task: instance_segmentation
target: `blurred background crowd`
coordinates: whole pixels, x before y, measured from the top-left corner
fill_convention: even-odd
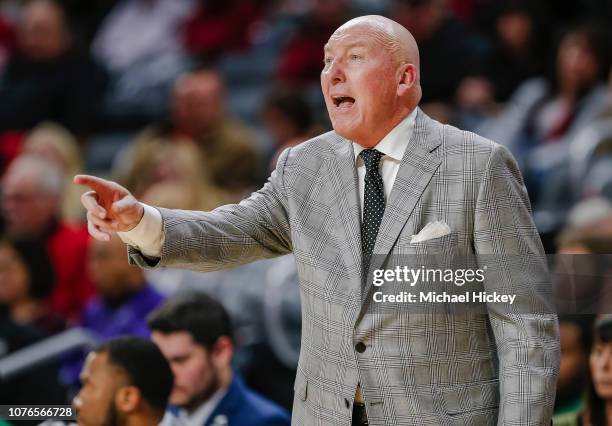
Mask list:
[[[107,244],[89,240],[79,199],[83,190],[70,183],[80,171],[111,178],[126,186],[141,201],[164,207],[205,210],[242,199],[264,183],[280,151],[330,129],[319,83],[324,45],[334,29],[353,16],[375,13],[394,19],[412,32],[421,50],[422,109],[435,119],[478,133],[508,147],[520,165],[531,200],[535,221],[548,253],[612,254],[612,2],[603,0],[0,0],[0,400],[3,404],[66,403],[77,391],[85,347],[122,335],[150,336],[146,316],[165,300],[185,291],[205,292],[222,302],[231,315],[236,345],[235,367],[251,387],[290,410],[300,337],[299,289],[291,257],[255,263],[228,271],[204,274],[167,269],[147,273],[127,264],[124,245],[116,238]],[[577,413],[612,407],[612,390],[593,382],[598,373],[612,384],[612,333],[597,332],[593,315],[562,317],[562,373],[558,388],[557,424],[575,424]],[[596,280],[610,280],[611,263],[595,264]],[[597,324],[607,331],[605,316]]]

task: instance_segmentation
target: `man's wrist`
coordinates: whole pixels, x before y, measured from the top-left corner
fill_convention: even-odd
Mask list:
[[[161,213],[155,208],[146,204],[142,203],[143,209],[143,214],[141,219],[135,227],[128,231],[117,233],[123,242],[139,249],[144,254],[148,256],[155,257],[160,257],[163,233]]]
[[[141,212],[139,220],[132,226],[128,229],[120,232],[126,234],[124,233],[128,233],[132,231],[140,225],[142,224],[146,210],[147,205],[141,202],[137,203],[139,204],[141,208]]]

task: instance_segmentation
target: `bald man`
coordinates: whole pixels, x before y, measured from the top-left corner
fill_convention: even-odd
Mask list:
[[[497,255],[543,255],[543,249],[531,216],[529,200],[516,163],[507,150],[493,142],[430,119],[417,106],[421,97],[418,48],[411,34],[399,24],[379,16],[365,16],[348,21],[331,36],[326,46],[321,85],[334,130],[283,152],[266,186],[237,205],[224,206],[208,213],[167,210],[144,205],[115,183],[83,175],[75,180],[93,189],[83,196],[92,236],[103,240],[116,230],[128,245],[130,260],[144,267],[174,266],[208,271],[293,252],[296,261],[301,292],[303,326],[292,418],[293,425],[432,425],[549,424],[559,364],[558,325],[556,315],[533,308],[519,313],[484,303],[481,310],[460,315],[437,311],[427,304],[384,311],[376,300],[372,272],[390,267],[392,257],[412,261],[417,254],[456,257],[489,253]],[[501,262],[500,285],[525,289],[537,282],[547,283],[545,263],[533,261],[534,270],[518,279],[518,272]]]

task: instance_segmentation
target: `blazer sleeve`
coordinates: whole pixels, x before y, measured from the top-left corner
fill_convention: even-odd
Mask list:
[[[283,255],[292,251],[285,177],[285,170],[291,148],[287,148],[280,156],[275,169],[264,186],[239,203],[222,206],[210,212],[179,210],[158,208],[161,214],[164,237],[160,258],[148,258],[134,247],[128,246],[128,254],[130,263],[146,268],[165,266],[190,269],[203,272],[223,269],[248,263],[256,260]]]
[[[530,294],[538,296],[541,290],[550,290],[551,285],[544,250],[532,217],[529,199],[518,165],[506,147],[493,143],[491,151],[478,192],[474,222],[474,246],[479,262],[495,263],[494,283],[488,284],[498,289],[512,289],[517,293],[528,296],[518,312],[507,309],[488,309],[489,319],[497,348],[500,389],[499,425],[537,425],[550,424],[555,397],[555,392],[560,360],[560,347],[557,315],[551,310],[544,310]],[[526,260],[531,261],[528,274],[519,265]]]

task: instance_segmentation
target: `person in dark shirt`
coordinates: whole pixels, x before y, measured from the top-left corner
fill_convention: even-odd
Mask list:
[[[0,132],[8,130],[26,130],[44,120],[56,121],[81,136],[91,125],[103,83],[103,77],[96,65],[88,56],[77,49],[67,25],[62,8],[52,0],[35,0],[24,6],[20,23],[17,29],[17,48],[0,77]]]
[[[421,103],[426,104],[436,102],[452,102],[460,82],[469,75],[478,62],[479,53],[477,38],[463,24],[448,13],[444,0],[394,0],[391,10],[391,17],[404,26],[411,32],[419,45],[420,57],[421,82],[423,97]]]
[[[4,237],[0,237],[0,305],[6,306],[12,319],[19,324],[31,326],[37,329],[46,335],[54,334],[63,330],[66,325],[65,320],[50,309],[47,299],[53,289],[53,268],[44,245],[36,242],[14,241]]]

